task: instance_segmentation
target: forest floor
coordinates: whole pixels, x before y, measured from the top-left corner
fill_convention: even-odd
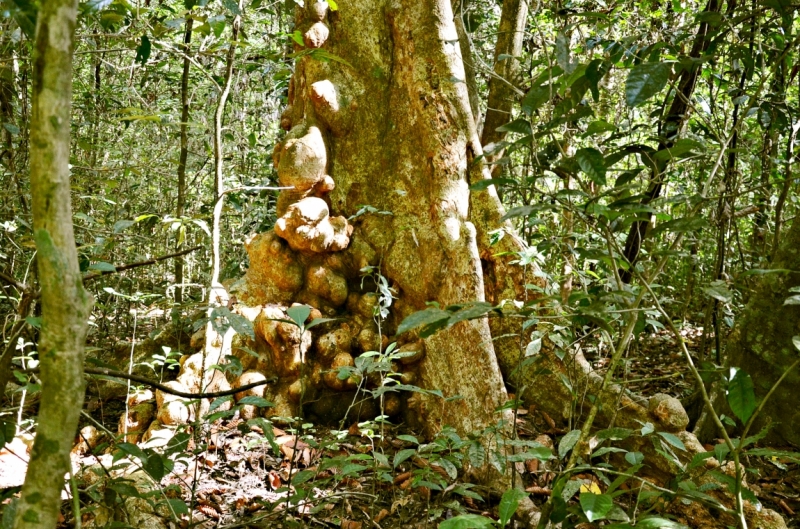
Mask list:
[[[195,456],[178,460],[174,469],[157,484],[134,463],[125,471],[109,471],[116,463],[110,454],[74,456],[74,462],[85,468],[78,476],[83,527],[99,527],[115,519],[114,526],[133,526],[148,529],[203,527],[243,528],[248,527],[338,527],[352,529],[434,528],[443,520],[466,512],[498,519],[498,497],[453,477],[413,441],[414,434],[401,427],[387,427],[383,433],[359,423],[342,432],[306,425],[301,438],[273,426],[274,444],[265,441],[264,431],[244,427],[244,421],[236,417],[210,426],[204,434],[201,450],[196,450],[192,439],[186,452]],[[624,376],[628,389],[647,396],[662,392],[682,399],[693,389],[673,339],[665,332],[646,335],[635,347]],[[747,480],[764,506],[782,514],[790,528],[800,528],[800,489],[800,466],[792,461],[756,459],[744,462],[749,468]],[[556,428],[552,419],[534,407],[518,410],[517,433],[520,439],[535,440],[550,447],[566,430]],[[533,502],[540,505],[548,499],[554,473],[536,459],[515,465]],[[19,481],[26,455],[13,443],[0,452],[0,490]],[[286,489],[291,475],[304,474],[293,491],[306,497],[305,504],[288,506]],[[407,458],[392,470],[378,471],[371,454],[380,453],[391,463],[396,457]],[[75,527],[72,503],[66,491],[62,527]],[[576,476],[590,489],[605,486],[589,473]],[[109,430],[116,431],[116,417],[107,403],[103,417]],[[685,337],[690,346],[695,346],[699,336],[697,329],[688,329]],[[169,500],[193,507],[182,515]],[[2,491],[3,504],[17,491],[16,487]],[[91,475],[95,473],[116,476],[104,482]],[[600,526],[585,523],[578,526],[584,529]],[[436,490],[435,482],[444,483],[443,490]],[[140,496],[131,504],[125,496]],[[594,366],[602,369],[602,362],[595,359]]]

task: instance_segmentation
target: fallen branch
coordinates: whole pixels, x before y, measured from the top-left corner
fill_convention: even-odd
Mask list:
[[[119,378],[141,383],[152,387],[166,393],[177,396],[190,399],[209,399],[229,396],[253,388],[268,384],[272,384],[277,381],[277,377],[273,377],[261,381],[224,391],[199,393],[184,392],[176,390],[146,377],[117,371],[105,368],[96,368],[84,367],[84,374],[105,376]],[[31,374],[39,372],[39,367],[17,371]]]
[[[135,268],[154,264],[158,262],[185,255],[203,247],[199,245],[192,248],[187,249],[174,253],[161,256],[146,260],[139,261],[119,266],[115,266],[115,270],[111,271],[99,271],[88,274],[83,277],[83,282],[85,283],[103,276],[108,275]]]
[[[192,248],[187,249],[174,253],[161,256],[146,260],[138,261],[132,263],[116,266],[114,270],[92,272],[82,277],[84,284],[97,278],[131,269],[154,264],[158,262],[185,255],[203,247],[199,245]],[[21,291],[26,292],[30,290],[31,286],[17,281],[12,277],[0,271],[0,280],[5,282]],[[41,291],[37,290],[32,297],[36,298],[40,296]]]

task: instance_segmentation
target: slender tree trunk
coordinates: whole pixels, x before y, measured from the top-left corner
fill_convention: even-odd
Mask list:
[[[480,142],[484,148],[503,140],[506,134],[496,129],[510,122],[515,92],[513,88],[519,75],[519,63],[528,12],[528,0],[504,0],[495,48],[494,65],[494,76],[490,76],[487,109]],[[504,149],[493,149],[488,158],[490,162],[496,161],[503,156]],[[498,176],[500,166],[496,164],[491,171],[494,176]]]
[[[689,117],[690,103],[701,69],[699,65],[692,64],[684,70],[678,83],[668,112],[665,118],[659,125],[659,152],[671,148],[680,137],[683,128]],[[650,224],[650,217],[633,222],[625,242],[624,255],[627,261],[634,265],[638,257],[644,235]],[[659,197],[665,181],[665,173],[670,161],[669,157],[654,161],[647,190],[641,204],[648,204]],[[707,21],[702,21],[699,26],[689,57],[697,59],[707,50],[711,40],[711,28]],[[709,0],[705,10],[710,13],[715,13],[719,11],[723,2],[719,0]],[[631,270],[620,270],[621,279],[625,282],[630,282],[632,275]]]
[[[177,188],[176,218],[180,219],[184,215],[186,188],[186,167],[188,155],[188,134],[189,108],[189,77],[191,62],[189,58],[189,46],[192,36],[193,20],[191,16],[186,19],[184,37],[184,56],[181,86],[181,101],[180,150],[177,174],[178,179]],[[180,304],[183,300],[183,291],[182,286],[184,282],[184,264],[183,257],[175,258],[174,269],[176,287],[175,292],[175,301]],[[180,246],[179,242],[176,246],[176,251]]]
[[[461,53],[461,59],[464,66],[465,77],[464,81],[468,89],[470,105],[474,122],[479,134],[482,123],[481,117],[480,98],[477,83],[477,73],[469,34],[463,19],[463,12],[466,2],[461,0],[453,0],[454,22],[457,31]]]
[[[42,392],[37,431],[14,525],[16,529],[55,527],[60,508],[63,477],[69,470],[69,456],[84,396],[83,362],[84,346],[92,300],[83,287],[73,231],[69,180],[70,116],[72,89],[72,58],[77,11],[76,0],[49,0],[40,4],[35,41],[31,128],[30,165],[34,232],[37,248],[37,262],[41,288],[42,326],[38,348],[41,367]]]

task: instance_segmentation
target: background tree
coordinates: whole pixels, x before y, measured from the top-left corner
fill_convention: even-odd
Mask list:
[[[62,484],[60,477],[71,471],[69,455],[83,402],[85,384],[83,376],[84,349],[92,298],[83,288],[73,233],[69,166],[72,89],[72,58],[77,11],[77,2],[55,0],[42,3],[38,15],[33,59],[30,164],[33,228],[37,252],[36,262],[41,290],[42,325],[39,341],[42,392],[37,432],[14,524],[15,528],[54,528],[59,515]]]

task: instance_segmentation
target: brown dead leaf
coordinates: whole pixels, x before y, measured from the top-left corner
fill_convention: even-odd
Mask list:
[[[404,482],[409,479],[412,475],[412,473],[410,472],[405,472],[398,475],[394,478],[393,483],[396,485],[400,483]]]
[[[375,523],[379,523],[391,513],[388,510],[384,508],[375,516],[373,520]]]
[[[274,490],[279,488],[281,486],[282,482],[281,478],[278,473],[273,470],[269,472],[267,477],[270,485]]]
[[[340,526],[343,529],[361,529],[362,527],[362,522],[358,522],[350,520],[344,519],[342,519]]]

